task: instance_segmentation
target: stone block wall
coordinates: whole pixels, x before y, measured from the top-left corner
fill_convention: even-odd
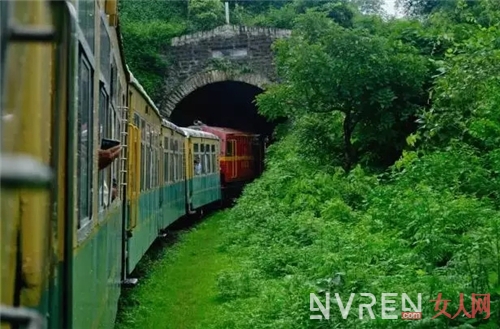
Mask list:
[[[167,73],[165,80],[166,85],[164,95],[159,103],[160,109],[164,115],[169,116],[177,103],[189,93],[206,84],[221,81],[230,80],[241,81],[253,84],[261,84],[267,81],[274,81],[276,77],[271,46],[276,39],[291,36],[291,30],[225,25],[210,31],[201,32],[172,39],[171,44],[165,50],[165,55],[174,63]]]

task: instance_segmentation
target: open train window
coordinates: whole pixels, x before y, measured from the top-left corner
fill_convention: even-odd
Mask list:
[[[233,154],[233,150],[231,141],[227,141],[226,144],[226,155],[228,156],[232,156]]]
[[[116,194],[117,198],[120,194],[120,190],[121,178],[119,172],[121,161],[115,161],[112,168],[111,179],[112,177],[111,186],[111,193],[114,187],[117,191]],[[122,133],[121,127],[120,116],[115,108],[109,113],[112,113],[113,127],[112,135],[114,139],[121,140],[121,131]],[[111,201],[113,201],[113,194],[111,197]]]
[[[102,82],[100,85],[99,100],[99,122],[98,139],[99,143],[103,138],[110,138],[109,112],[108,107],[108,96],[104,88],[104,84]],[[109,200],[111,188],[109,179],[110,173],[110,167],[105,169],[98,172],[98,184],[99,188],[98,195],[98,203],[100,212],[109,204]]]
[[[82,52],[79,59],[79,83],[78,112],[78,130],[77,143],[78,164],[77,168],[78,186],[78,228],[82,227],[86,221],[90,219],[92,211],[92,190],[93,154],[93,106],[93,81],[92,83],[93,71],[90,64]]]

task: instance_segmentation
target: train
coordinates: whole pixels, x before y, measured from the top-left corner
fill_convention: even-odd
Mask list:
[[[129,68],[125,59],[116,0],[10,0],[0,2],[0,85],[1,97],[0,198],[1,328],[97,329],[114,328],[120,294],[124,287],[133,287],[138,281],[133,276],[134,269],[154,242],[174,223],[193,216],[201,216],[207,207],[222,206],[245,184],[256,178],[263,171],[264,141],[260,134],[204,124],[198,121],[187,127],[179,127],[164,117]],[[106,140],[120,145],[114,153],[103,145]]]

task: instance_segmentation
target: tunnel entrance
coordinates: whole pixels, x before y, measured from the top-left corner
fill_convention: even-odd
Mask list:
[[[209,84],[198,89],[191,93],[177,104],[170,117],[170,121],[179,126],[184,127],[192,125],[195,120],[199,120],[208,125],[231,128],[248,132],[256,133],[270,137],[277,123],[268,122],[263,116],[258,114],[256,104],[254,103],[255,97],[263,91],[261,88],[242,82],[234,81],[224,81]]]
[[[277,123],[269,122],[262,116],[258,114],[256,105],[254,102],[257,95],[264,91],[260,88],[244,82],[234,81],[224,81],[212,83],[197,89],[189,94],[177,104],[170,117],[170,121],[179,126],[184,127],[193,125],[195,120],[199,120],[209,126],[224,127],[262,135],[260,140],[264,140],[267,136],[269,143],[272,139],[272,133]],[[230,183],[224,184],[223,193],[223,199],[227,202],[226,205],[230,205],[231,201],[239,197],[245,185],[254,179],[242,181],[231,188]],[[257,159],[261,159],[255,163],[255,172],[258,177],[264,169],[263,157],[265,153],[263,148],[256,144],[257,148],[252,152],[262,154]]]

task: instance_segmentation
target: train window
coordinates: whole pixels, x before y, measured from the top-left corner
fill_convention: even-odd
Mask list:
[[[90,65],[82,53],[80,59],[78,111],[78,143],[77,147],[78,157],[78,165],[77,169],[78,181],[78,228],[82,227],[86,219],[90,219],[92,211],[92,178],[94,153],[93,144],[93,117],[92,113],[93,107],[93,99],[92,95],[93,87],[92,79],[93,73]]]
[[[159,158],[157,143],[157,134],[155,131],[154,144],[154,175],[153,186],[156,187],[158,186],[158,156]]]
[[[146,190],[150,188],[151,186],[151,146],[150,142],[151,134],[150,125],[148,122],[146,125],[146,138],[145,142],[146,152],[146,162],[144,168],[145,168],[144,173],[145,171],[145,179],[146,183],[145,188]]]
[[[118,105],[119,97],[121,93],[121,85],[118,80],[118,76],[117,71],[115,59],[116,58],[112,57],[111,68],[111,72],[110,91],[112,102],[113,104]]]
[[[202,144],[200,146],[201,149],[200,150],[201,153],[204,153],[205,152],[205,148],[203,147],[206,145]]]
[[[226,155],[228,156],[232,156],[233,154],[232,144],[231,141],[227,141],[226,144]]]
[[[183,168],[182,157],[181,147],[182,143],[183,142],[179,141],[178,148],[178,180],[180,181],[182,178],[182,172]]]
[[[168,153],[168,137],[165,137],[165,141],[163,144],[164,148],[163,149],[163,156],[164,166],[165,166],[163,174],[163,178],[165,181],[165,183],[168,183],[169,179],[168,174],[169,170],[168,169],[169,158]]]
[[[150,161],[148,171],[149,169],[150,177],[150,188],[154,188],[155,174],[155,166],[156,160],[155,155],[156,155],[154,143],[154,131],[151,131],[150,136]]]
[[[181,142],[181,175],[181,179],[185,179],[185,147],[184,142]]]
[[[113,189],[116,189],[116,198],[120,193],[120,185],[121,181],[120,168],[121,162],[118,160],[114,161],[112,170],[111,179],[112,179],[111,184],[111,192],[113,192]],[[112,112],[113,116],[113,121],[114,123],[112,135],[116,140],[121,140],[121,127],[120,116],[114,108]],[[113,201],[113,194],[111,197],[111,201]]]
[[[157,159],[157,152],[156,143],[153,144],[152,149],[152,158],[153,156],[152,165],[152,187],[156,187],[156,179],[157,179],[156,175],[157,167],[156,169]],[[153,139],[154,143],[156,141],[156,135]]]
[[[94,52],[95,25],[94,17],[95,5],[93,1],[78,1],[78,18],[80,27],[92,52]]]
[[[212,167],[213,167],[211,162],[210,149],[210,145],[208,144],[205,145],[206,155],[205,154],[206,159],[207,167],[205,171],[207,173],[211,173],[212,171]]]
[[[174,143],[173,139],[170,139],[170,173],[169,177],[171,182],[174,182],[174,147]]]
[[[216,162],[216,151],[215,146],[213,143],[211,146],[211,152],[212,168],[212,172],[215,173],[217,172],[218,168],[218,166]]]
[[[161,159],[161,155],[157,148],[156,156],[155,169],[156,169],[155,174],[155,186],[158,187],[160,186],[160,177]]]
[[[104,20],[101,16],[99,20],[100,24],[100,64],[101,72],[108,84],[111,80],[111,60],[110,56],[111,50],[111,44],[107,29],[106,28]]]
[[[199,151],[199,146],[196,142],[194,145],[194,153],[198,153]]]
[[[155,177],[156,177],[155,185],[157,186],[161,185],[161,165],[162,151],[160,147],[160,141],[161,137],[159,132],[157,132],[155,148],[156,156],[156,173]]]
[[[141,179],[141,191],[145,190],[146,182],[145,167],[146,169],[145,163],[146,165],[145,159],[146,159],[145,138],[146,125],[145,121],[141,118],[141,162],[140,166],[141,174],[140,173]]]
[[[205,154],[202,154],[202,174],[204,174],[208,173],[209,168],[209,164],[207,160],[208,160],[206,152]]]
[[[100,87],[99,100],[99,122],[98,139],[99,143],[103,138],[110,138],[110,132],[108,106],[108,97],[104,89],[104,85],[102,83]],[[105,169],[98,172],[98,187],[99,185],[98,200],[99,210],[103,209],[109,204],[110,190],[110,184],[109,179],[110,173],[110,169],[109,167]]]
[[[138,114],[136,112],[134,115],[134,124],[136,127],[140,127],[140,118]]]
[[[178,146],[178,142],[176,139],[174,142],[174,157],[175,161],[174,168],[174,181],[177,182],[179,177],[179,161]]]
[[[213,168],[213,172],[216,173],[218,171],[219,167],[217,161],[217,156],[216,152],[215,145],[213,145],[211,146],[212,150],[211,156],[212,158]]]

